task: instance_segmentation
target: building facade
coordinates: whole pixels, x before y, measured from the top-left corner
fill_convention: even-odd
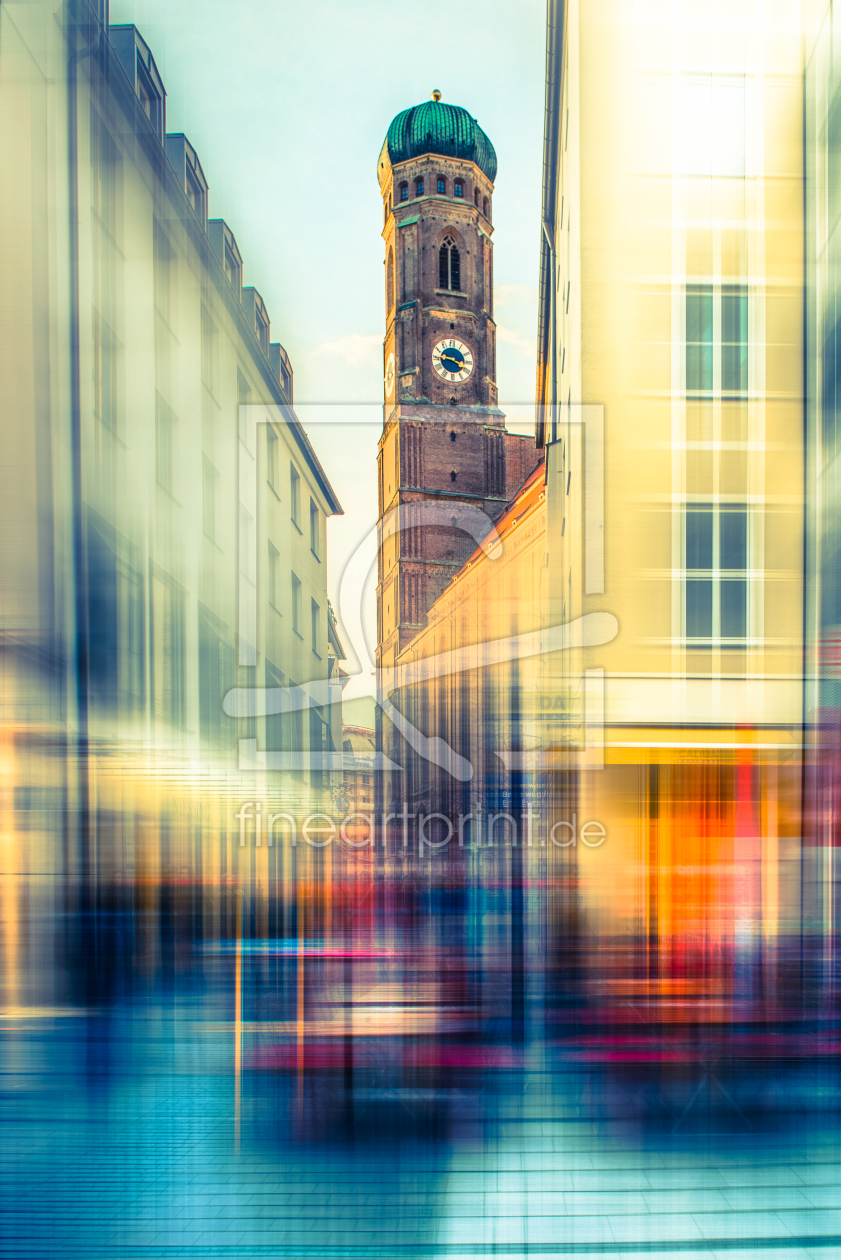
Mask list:
[[[341,717],[329,714],[329,699],[340,701],[338,640],[326,597],[326,518],[342,509],[292,408],[293,371],[257,289],[243,286],[243,261],[230,225],[209,217],[205,168],[186,136],[166,133],[166,93],[152,53],[135,26],[113,26],[83,0],[62,7],[40,2],[0,12],[3,181],[3,409],[3,739],[6,750],[2,865],[11,915],[21,872],[59,875],[88,897],[89,884],[144,888],[151,899],[184,870],[202,886],[229,880],[238,868],[235,811],[243,801],[272,798],[294,814],[330,802],[331,752],[340,757]],[[264,920],[278,861],[250,852],[252,886],[261,888]],[[234,911],[224,892],[211,898],[217,926]],[[277,703],[225,701],[231,693],[280,697]],[[286,756],[283,769],[265,768],[264,750]],[[306,763],[310,749],[322,755],[315,769]]]
[[[385,259],[384,424],[378,452],[379,512],[377,667],[385,690],[398,655],[425,625],[427,613],[536,463],[532,441],[507,433],[498,401],[493,293],[492,202],[497,163],[491,141],[465,109],[442,102],[437,90],[430,101],[402,112],[391,123],[378,160],[378,175],[383,201]],[[401,799],[399,781],[385,771],[382,800]],[[379,745],[388,758],[394,741],[389,723],[379,729]]]
[[[841,777],[838,772],[841,743],[841,702],[838,646],[841,633],[841,585],[839,581],[841,502],[839,495],[839,379],[841,372],[838,343],[839,187],[839,129],[841,125],[841,62],[835,29],[841,19],[837,4],[819,2],[806,7],[805,63],[806,310],[807,348],[806,377],[806,538],[807,542],[805,683],[806,753],[803,880],[804,942],[808,980],[821,1001],[830,1003],[838,991],[837,936],[839,925],[839,820],[841,816]]]
[[[618,620],[613,639],[581,650],[564,685],[571,730],[600,725],[604,768],[582,767],[577,779],[578,813],[601,821],[609,838],[599,852],[579,851],[582,907],[590,930],[617,943],[617,967],[625,966],[637,946],[658,994],[702,957],[717,960],[691,990],[690,1004],[757,993],[796,945],[800,924],[800,747],[803,601],[803,318],[802,109],[799,5],[705,7],[607,4],[596,7],[574,2],[549,7],[538,375],[538,440],[546,449],[550,606],[571,620],[600,611]],[[583,681],[588,671],[604,671],[601,693],[589,714]]]

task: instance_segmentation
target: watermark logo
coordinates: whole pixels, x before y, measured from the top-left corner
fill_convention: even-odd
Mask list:
[[[412,811],[407,802],[402,802],[402,810],[379,814],[357,811],[338,816],[322,812],[311,813],[302,819],[287,811],[273,811],[264,801],[246,801],[233,816],[238,823],[239,847],[273,848],[287,842],[293,849],[304,843],[311,848],[322,849],[335,842],[357,849],[373,847],[379,834],[382,848],[387,848],[388,837],[393,837],[397,848],[406,851],[416,844],[419,855],[441,852],[453,842],[459,847],[546,847],[547,841],[536,833],[537,813],[529,806],[517,818],[513,813],[476,810],[453,817],[437,812]],[[608,836],[602,822],[593,819],[580,822],[574,812],[570,819],[555,821],[548,833],[548,844],[562,850],[582,846],[592,849],[601,848]]]
[[[375,675],[377,705],[414,754],[462,783],[474,778],[474,765],[439,735],[427,735],[396,706],[392,697],[403,689],[444,676],[449,677],[477,668],[475,652],[461,647],[390,669],[377,669],[366,640],[360,594],[376,565],[379,546],[407,531],[453,526],[469,534],[490,564],[500,559],[504,547],[491,517],[480,507],[419,502],[393,509],[368,531],[343,568],[338,599],[342,633],[358,664],[356,673]],[[240,408],[240,470],[239,665],[252,667],[257,664],[258,593],[256,579],[258,472],[257,435],[262,426],[290,426],[303,433],[302,425],[290,408],[246,404]],[[602,406],[569,406],[554,408],[545,429],[552,447],[579,430],[583,434],[582,525],[583,592],[588,595],[604,593],[604,418]],[[494,666],[551,653],[591,648],[611,642],[618,632],[617,618],[609,612],[596,612],[533,632],[501,638],[482,645],[482,665]],[[340,701],[341,689],[327,677],[300,686],[236,688],[226,693],[223,711],[232,718],[258,718],[328,707]],[[258,750],[256,738],[239,741],[239,768],[244,771],[330,771],[344,768],[343,753],[324,750],[296,751]],[[573,753],[579,768],[604,768],[604,671],[597,668],[583,671],[581,692],[584,702],[584,746]],[[506,770],[533,772],[558,766],[558,753],[499,749],[496,755]],[[318,408],[307,414],[308,425],[337,423],[336,409]],[[371,769],[398,772],[403,768],[381,752],[376,754]]]

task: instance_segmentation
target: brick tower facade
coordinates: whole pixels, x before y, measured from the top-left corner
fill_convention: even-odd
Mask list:
[[[391,125],[377,165],[383,203],[385,257],[384,424],[378,452],[379,516],[377,666],[386,670],[426,622],[426,613],[476,546],[477,508],[486,515],[488,528],[537,461],[533,440],[508,434],[497,403],[495,323],[493,317],[492,201],[497,160],[492,145],[466,110],[442,103],[437,92],[431,101],[400,114]]]

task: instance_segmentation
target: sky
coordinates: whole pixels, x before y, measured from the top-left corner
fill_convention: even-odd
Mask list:
[[[492,0],[448,6],[378,0],[237,0],[111,0],[111,22],[134,22],[151,48],[167,91],[167,131],[185,133],[197,151],[209,186],[209,215],[227,220],[244,258],[244,284],[257,287],[271,317],[271,337],[286,346],[295,372],[295,406],[346,513],[328,522],[328,588],[338,609],[342,572],[376,515],[376,445],[381,425],[384,307],[382,209],[375,164],[389,123],[399,111],[427,99],[434,87],[475,116],[496,147],[499,165],[494,201],[495,316],[498,324],[498,382],[502,409],[528,424],[534,395],[545,59],[545,0]],[[331,410],[330,415],[354,416],[354,423],[322,424],[328,413],[311,404],[373,404]],[[373,630],[373,588],[369,581],[364,598],[367,639]]]

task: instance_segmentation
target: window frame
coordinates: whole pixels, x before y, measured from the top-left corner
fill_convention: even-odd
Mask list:
[[[280,613],[279,600],[279,587],[280,571],[279,567],[280,553],[269,538],[267,542],[267,573],[268,605],[276,611]]]
[[[321,654],[319,650],[321,638],[320,631],[320,620],[321,610],[319,605],[315,599],[311,597],[311,616],[310,620],[311,624],[311,648],[314,655],[321,659]]]
[[[202,482],[202,511],[203,533],[209,540],[218,545],[218,499],[219,473],[205,452],[203,453]]]
[[[299,638],[303,638],[301,626],[303,603],[303,588],[302,583],[294,571],[290,571],[290,581],[292,601],[291,600],[292,612],[292,627],[293,631]]]
[[[320,520],[321,513],[316,501],[310,496],[310,549],[312,553],[319,562],[321,561],[321,550],[320,543],[321,539]]]
[[[272,424],[266,424],[266,479],[270,488],[280,501],[280,439]]]
[[[448,232],[444,237],[439,247],[439,258],[438,289],[453,292],[461,292],[460,281],[460,251],[456,241]],[[457,283],[453,283],[454,277]]]
[[[688,649],[744,650],[755,639],[754,627],[756,608],[754,581],[756,515],[750,503],[707,500],[685,502],[681,509],[681,638]],[[690,591],[692,587],[700,595],[702,586],[709,586],[709,633],[699,632],[697,624],[691,626]],[[743,632],[723,633],[723,619],[726,615],[723,598],[725,591],[734,591],[737,585],[742,588],[741,610],[735,605],[736,615],[742,618]],[[709,543],[699,535],[694,540],[690,539],[689,520],[704,515],[710,518]],[[723,538],[722,523],[735,520],[739,516],[744,518],[743,540],[738,539],[734,530],[729,542]],[[743,564],[732,553],[734,543],[743,549]],[[698,552],[699,547],[708,548],[709,560]],[[733,560],[737,563],[722,564],[722,560]],[[732,552],[728,557],[724,552],[729,547]]]
[[[301,505],[301,475],[295,466],[294,462],[290,461],[290,517],[293,523],[300,533],[302,532],[300,523]]]
[[[744,398],[749,394],[751,354],[750,323],[750,290],[747,284],[714,283],[708,282],[686,284],[684,296],[684,391],[688,398]],[[735,328],[738,334],[737,339],[730,335],[725,341],[725,333],[732,333]],[[707,310],[701,309],[702,300]]]

